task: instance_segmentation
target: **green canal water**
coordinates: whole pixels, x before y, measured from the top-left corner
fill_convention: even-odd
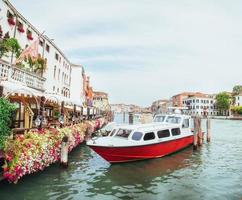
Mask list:
[[[190,199],[228,199],[230,200],[242,198],[242,122],[238,121],[212,120],[212,140],[210,144],[205,143],[201,149],[195,152],[190,147],[180,152],[163,158],[123,164],[110,165],[84,145],[82,145],[73,151],[69,157],[69,166],[66,170],[59,168],[59,164],[54,164],[42,172],[25,177],[16,185],[4,182],[0,183],[0,200],[19,200],[23,199],[30,200],[38,199],[42,200],[69,199],[96,199],[100,200],[111,199],[142,199],[146,200],[165,199],[181,199],[185,200]]]

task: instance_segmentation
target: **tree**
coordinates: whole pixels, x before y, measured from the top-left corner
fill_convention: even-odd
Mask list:
[[[225,92],[222,92],[216,95],[216,105],[217,109],[221,112],[226,111],[228,111],[230,107],[230,96],[229,94]]]
[[[235,85],[233,88],[233,93],[234,95],[238,95],[238,94],[242,93],[242,85]]]
[[[3,149],[4,145],[5,142],[8,136],[10,135],[11,131],[10,127],[11,119],[12,115],[16,108],[15,108],[14,104],[11,104],[10,102],[3,98],[0,98],[0,150]]]

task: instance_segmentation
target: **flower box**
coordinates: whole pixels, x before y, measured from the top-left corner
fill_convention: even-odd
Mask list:
[[[27,37],[29,40],[33,40],[32,34],[27,34]]]
[[[24,33],[25,31],[23,27],[24,26],[20,26],[16,29],[21,33]]]
[[[14,18],[10,17],[12,18],[8,18],[8,23],[13,26],[16,24],[14,20]]]

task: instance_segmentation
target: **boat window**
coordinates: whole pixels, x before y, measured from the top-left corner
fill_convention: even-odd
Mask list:
[[[142,132],[134,132],[132,136],[132,140],[134,140],[138,141],[142,138],[143,134]]]
[[[116,129],[113,129],[110,134],[109,136],[113,136],[116,131]]]
[[[184,119],[183,121],[182,128],[189,128],[189,119]]]
[[[169,137],[170,136],[170,132],[167,128],[167,130],[161,130],[157,132],[158,137],[161,138]]]
[[[179,124],[181,122],[181,118],[180,117],[170,116],[166,119],[166,122],[175,124]]]
[[[115,136],[121,137],[128,138],[130,134],[132,131],[133,130],[125,129],[119,129]]]
[[[164,122],[165,118],[165,116],[155,116],[154,122]]]
[[[154,132],[150,132],[145,134],[144,139],[145,141],[150,140],[151,140],[155,139],[155,135]]]
[[[175,136],[182,134],[181,133],[180,128],[173,128],[175,129],[171,129],[172,135]]]

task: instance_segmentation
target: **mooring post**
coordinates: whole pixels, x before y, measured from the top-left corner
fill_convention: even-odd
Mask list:
[[[197,150],[198,134],[198,118],[196,117],[194,117],[194,133],[193,148],[195,150]]]
[[[207,132],[207,142],[210,142],[211,138],[211,123],[210,118],[207,118],[207,124],[206,122]]]
[[[66,136],[65,135],[62,139],[61,148],[61,152],[60,165],[65,168],[69,167],[68,166],[68,137]]]
[[[41,130],[42,128],[44,117],[44,112],[45,108],[44,107],[45,101],[45,97],[43,96],[41,96],[40,101],[40,114],[39,112],[40,119],[40,123],[38,129]]]
[[[123,123],[125,123],[125,112],[123,112]]]
[[[202,146],[203,142],[203,134],[201,126],[201,117],[199,117],[198,120],[198,146]]]
[[[63,128],[64,124],[64,102],[63,100],[61,103],[61,115],[63,122],[63,123],[60,123],[60,128]]]
[[[133,124],[133,113],[131,112],[129,112],[129,124]]]

